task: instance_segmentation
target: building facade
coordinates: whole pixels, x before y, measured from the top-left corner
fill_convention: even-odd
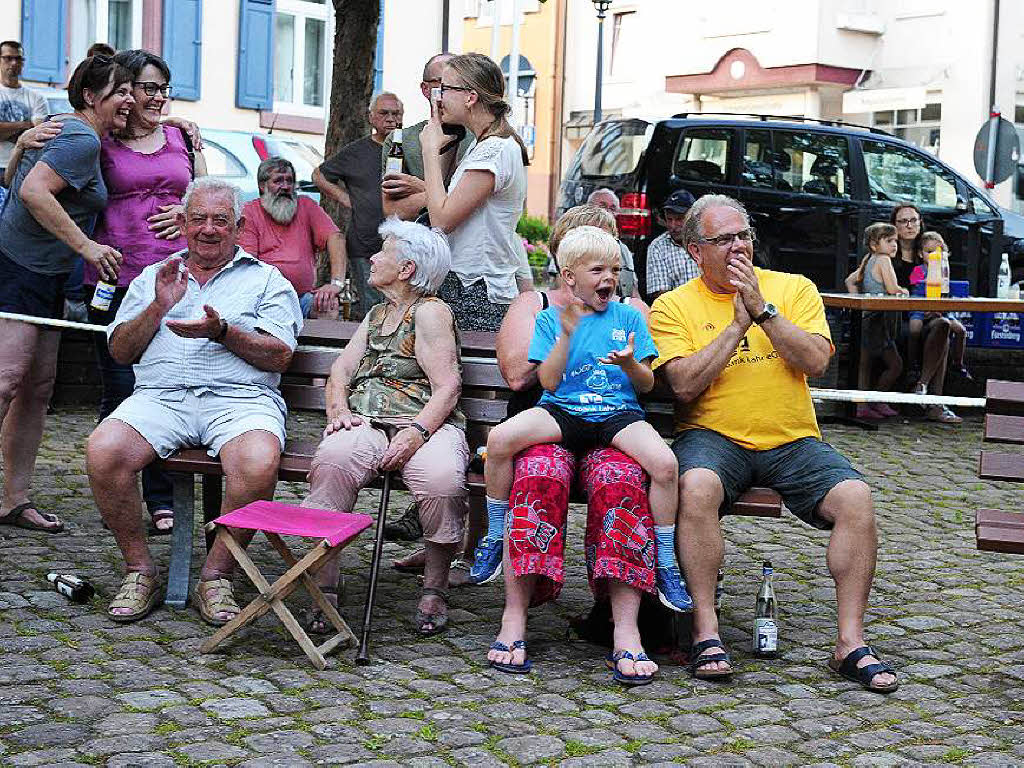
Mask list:
[[[0,39],[21,39],[26,50],[25,81],[30,85],[63,86],[91,43],[106,42],[118,49],[145,48],[165,57],[173,74],[173,113],[196,121],[201,127],[290,134],[322,149],[329,108],[335,18],[331,0],[5,0],[0,3]],[[426,114],[427,106],[417,90],[424,59],[442,48],[444,0],[383,0],[375,68],[375,89],[395,90],[410,107],[407,115]],[[457,46],[462,28],[460,13],[448,39]]]
[[[839,120],[883,128],[930,151],[968,177],[978,181],[973,162],[975,136],[988,117],[995,23],[994,0],[964,3],[947,0],[797,0],[779,5],[756,0],[721,0],[715,3],[682,3],[677,0],[614,0],[604,25],[603,113],[649,118],[668,116],[678,112],[719,112],[782,115]],[[567,0],[568,23],[563,169],[593,122],[597,21],[592,0]],[[998,21],[995,102],[1009,121],[1024,122],[1024,4],[1002,2]],[[993,197],[1003,205],[1011,205],[1012,181],[996,187]]]

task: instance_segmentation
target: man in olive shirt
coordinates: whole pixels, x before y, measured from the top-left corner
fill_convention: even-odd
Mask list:
[[[426,207],[425,187],[424,180],[425,176],[420,138],[420,134],[428,121],[424,120],[409,127],[403,128],[403,149],[405,173],[393,173],[384,175],[381,185],[382,208],[385,216],[395,215],[405,220],[415,220]],[[431,89],[440,86],[442,72],[447,63],[455,54],[441,53],[430,58],[424,67],[420,86],[421,94],[430,102]],[[446,179],[450,177],[458,162],[475,140],[471,133],[465,132],[455,153],[447,152],[442,156],[446,161]],[[386,166],[386,160],[392,146],[392,137],[390,133],[384,142],[380,161],[382,174]],[[453,141],[458,139],[453,134]]]
[[[336,201],[349,215],[346,242],[349,275],[358,294],[357,301],[352,310],[352,318],[360,321],[371,306],[384,300],[380,293],[368,285],[369,257],[381,249],[382,243],[377,230],[384,216],[381,204],[381,147],[385,137],[402,123],[403,107],[398,97],[391,93],[384,92],[377,95],[370,103],[369,119],[372,129],[370,134],[346,145],[313,171],[312,180],[324,195]]]

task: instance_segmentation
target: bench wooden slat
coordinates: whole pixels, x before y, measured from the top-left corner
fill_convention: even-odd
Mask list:
[[[1024,454],[1019,454],[991,451],[980,451],[978,476],[983,479],[1017,481],[1024,481]]]
[[[1019,382],[989,379],[986,385],[986,413],[991,413],[1009,415],[1024,415],[1024,382]]]
[[[1024,529],[1014,528],[1008,528],[987,525],[976,528],[977,549],[981,550],[1011,554],[1024,554]]]
[[[1007,512],[1000,510],[982,508],[976,511],[976,527],[989,527],[1015,529],[1020,529],[1024,530],[1024,514],[1019,513]]]
[[[983,439],[985,442],[998,443],[1024,444],[1024,416],[1017,416],[986,413]]]

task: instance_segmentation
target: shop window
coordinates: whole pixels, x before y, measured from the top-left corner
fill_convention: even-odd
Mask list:
[[[938,156],[940,147],[941,103],[929,103],[922,108],[880,111],[872,113],[872,125],[883,129],[890,133]]]

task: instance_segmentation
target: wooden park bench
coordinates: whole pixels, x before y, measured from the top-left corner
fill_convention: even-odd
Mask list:
[[[984,442],[1017,445],[1024,444],[1024,383],[998,380],[988,380],[986,390]],[[990,509],[978,509],[976,513],[976,537],[978,549],[1005,553],[1024,554],[1024,514]],[[989,450],[982,450],[980,454],[978,476],[983,479],[1024,482],[1024,453]]]
[[[188,599],[195,509],[194,476],[201,475],[204,521],[208,522],[219,515],[222,498],[222,470],[219,460],[207,455],[205,448],[187,448],[163,461],[164,468],[175,473],[174,492],[174,521],[171,560],[166,603],[175,607],[183,607]],[[463,384],[460,406],[467,419],[467,437],[471,455],[484,444],[490,427],[503,420],[511,391],[498,370],[494,349],[496,333],[464,332],[462,336]],[[290,410],[325,412],[325,381],[339,352],[325,347],[341,348],[349,341],[357,328],[357,323],[315,320],[306,322],[299,340],[302,346],[318,348],[295,351],[289,368],[282,378],[281,392]],[[279,480],[306,482],[312,459],[319,440],[288,440],[280,462]],[[779,495],[767,488],[751,488],[733,506],[730,514],[763,517],[780,517],[782,505]],[[647,400],[648,419],[664,437],[672,434],[672,403],[669,395],[657,394]],[[468,473],[467,479],[470,495],[484,496],[483,474]],[[395,476],[393,487],[402,487],[399,476]]]

